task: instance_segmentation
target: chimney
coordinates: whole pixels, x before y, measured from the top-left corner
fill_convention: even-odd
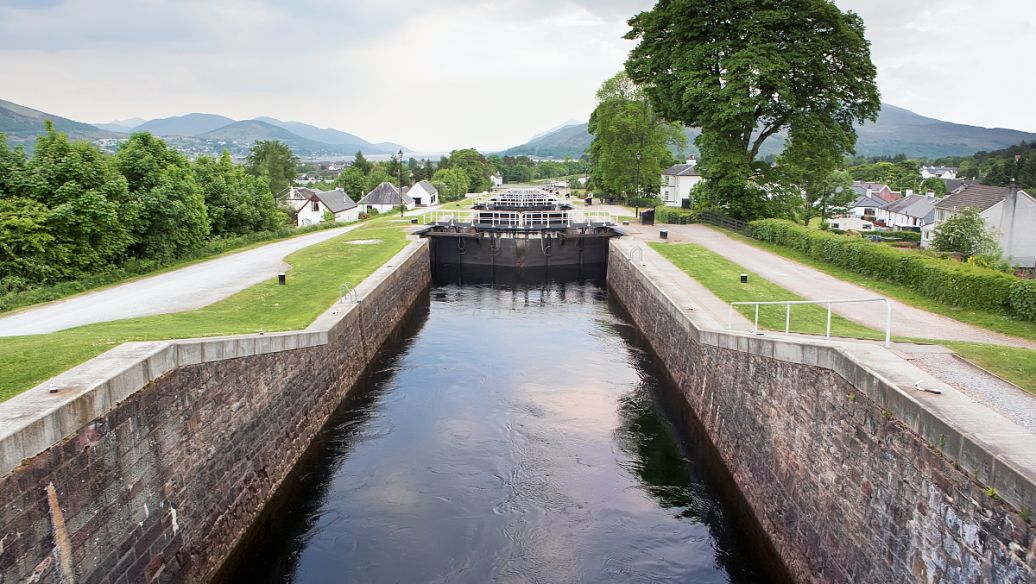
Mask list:
[[[1000,233],[1000,240],[1002,245],[1004,258],[1010,258],[1012,254],[1013,228],[1015,221],[1015,215],[1018,195],[1018,191],[1015,179],[1012,178],[1008,188],[1008,192],[1003,200],[1003,208],[1001,212]]]
[[[689,156],[686,163],[692,167],[693,169],[696,165],[696,160],[694,156]]]

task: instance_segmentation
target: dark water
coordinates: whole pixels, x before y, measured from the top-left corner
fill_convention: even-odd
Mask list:
[[[771,582],[761,552],[732,514],[712,474],[707,450],[676,438],[658,403],[671,393],[621,311],[609,303],[600,282],[511,282],[500,286],[440,283],[431,290],[429,308],[421,310],[369,379],[351,393],[221,578],[233,582],[372,583],[460,582]]]

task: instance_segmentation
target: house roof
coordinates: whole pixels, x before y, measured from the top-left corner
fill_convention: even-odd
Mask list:
[[[317,191],[307,188],[293,187],[289,187],[288,191],[282,195],[284,200],[309,200]]]
[[[315,192],[311,198],[317,198],[329,210],[333,213],[338,213],[358,206],[343,190],[337,189],[336,190]]]
[[[934,219],[934,214],[935,206],[939,199],[922,195],[911,195],[886,205],[883,210],[900,214],[909,217],[923,219],[930,218]]]
[[[978,184],[977,181],[965,179],[951,179],[941,178],[946,187],[947,194],[951,194],[955,191],[963,186]]]
[[[664,175],[677,176],[701,176],[696,170],[696,164],[676,164],[664,170],[662,174]]]
[[[408,193],[412,191],[420,193],[421,191],[429,196],[434,195],[438,193],[437,189],[427,180],[421,180],[412,187],[411,191],[407,191]]]
[[[931,173],[938,174],[942,174],[948,171],[956,173],[957,169],[953,167],[939,166],[926,166],[921,169],[926,170]]]
[[[990,208],[1005,198],[1009,191],[1008,187],[976,184],[967,185],[955,193],[940,199],[934,207],[941,209],[959,210],[968,207],[973,207],[980,212]]]
[[[414,204],[413,199],[405,194],[401,195],[398,189],[388,181],[381,183],[374,189],[365,195],[358,203],[365,205],[399,205],[402,199],[405,204]]]
[[[868,195],[864,193],[853,203],[852,207],[872,207],[877,208],[885,206],[887,202],[873,195],[868,196]]]

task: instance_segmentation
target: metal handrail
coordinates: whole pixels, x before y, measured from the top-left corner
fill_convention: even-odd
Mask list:
[[[350,282],[346,282],[341,285],[340,289],[341,293],[340,298],[340,303],[345,303],[347,297],[351,294],[353,303],[358,303],[358,298],[356,290],[351,284]]]
[[[891,340],[891,303],[887,298],[879,297],[875,298],[849,299],[815,300],[773,301],[743,301],[731,302],[728,311],[728,329],[733,329],[733,311],[735,305],[755,305],[755,316],[753,333],[758,332],[759,305],[786,305],[786,324],[785,335],[790,335],[790,325],[791,305],[808,304],[827,304],[826,331],[825,338],[831,338],[831,305],[836,304],[870,302],[884,302],[886,306],[885,347],[889,347]]]

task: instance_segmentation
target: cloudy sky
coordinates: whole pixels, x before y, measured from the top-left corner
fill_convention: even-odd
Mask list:
[[[239,120],[264,115],[350,131],[372,141],[395,140],[417,150],[434,151],[467,146],[497,150],[525,142],[530,136],[569,120],[586,120],[594,106],[593,95],[600,83],[620,69],[631,44],[623,39],[628,16],[652,6],[649,0],[497,0],[492,2],[399,0],[0,0],[0,98],[80,121],[102,122],[133,117],[152,118],[195,112],[219,113]],[[840,7],[859,12],[867,24],[883,100],[931,117],[962,123],[1036,131],[1036,76],[1032,75],[1033,47],[1036,43],[1036,0],[835,0]]]

